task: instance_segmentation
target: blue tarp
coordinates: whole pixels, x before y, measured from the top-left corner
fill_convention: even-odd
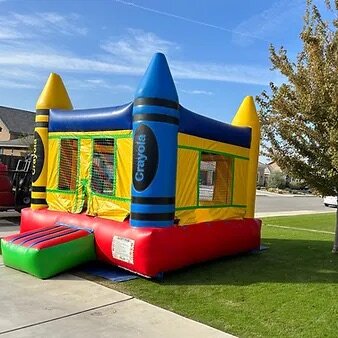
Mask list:
[[[96,264],[98,265],[93,265],[85,267],[83,271],[91,275],[92,275],[104,278],[110,280],[114,282],[122,282],[138,278],[139,277],[131,272],[130,272],[117,267],[111,266],[104,266],[100,264]]]

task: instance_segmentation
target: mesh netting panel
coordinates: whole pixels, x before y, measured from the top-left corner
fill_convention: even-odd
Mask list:
[[[113,195],[114,177],[114,139],[94,139],[93,150],[92,176],[91,181],[91,187],[93,191],[99,193],[109,195]]]
[[[222,205],[231,203],[233,166],[233,159],[222,155],[203,153],[201,155],[199,185],[199,205]]]
[[[75,190],[76,186],[77,172],[78,150],[78,141],[75,139],[62,139],[60,146],[60,158],[59,177],[58,188],[62,190]]]

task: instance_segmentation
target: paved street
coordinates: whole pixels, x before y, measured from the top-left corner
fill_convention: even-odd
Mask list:
[[[297,213],[301,214],[305,213],[328,212],[335,212],[337,209],[325,207],[323,204],[323,199],[318,197],[297,195],[282,195],[269,193],[262,191],[257,191],[256,204],[256,209],[257,217],[279,214],[281,215],[291,213],[289,214]],[[13,227],[13,224],[18,225],[20,221],[19,213],[15,212],[0,212],[0,221],[1,225],[0,230],[0,238],[1,236],[1,231],[3,236],[12,231],[16,232],[18,227]]]
[[[314,212],[321,211],[331,211],[335,209],[325,207],[323,204],[323,199],[318,197],[294,196],[280,196],[276,195],[274,196],[257,196],[256,203],[256,212],[270,212],[289,211],[310,210]]]
[[[282,195],[270,193],[263,191],[257,191],[256,200],[256,211],[255,216],[259,218],[264,217],[271,216],[294,215],[331,212],[336,212],[336,209],[323,206],[323,198],[313,196],[295,195]]]

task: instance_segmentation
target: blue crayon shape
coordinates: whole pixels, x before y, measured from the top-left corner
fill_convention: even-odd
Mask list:
[[[133,153],[132,194],[130,224],[135,227],[167,227],[174,225],[175,207],[177,151],[177,140],[179,120],[179,105],[177,92],[165,56],[161,53],[155,53],[136,93],[133,106]]]

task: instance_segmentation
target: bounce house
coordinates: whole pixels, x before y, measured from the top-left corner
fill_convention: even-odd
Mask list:
[[[255,196],[260,130],[258,118],[252,97],[245,98],[231,124],[223,123],[192,112],[180,105],[174,82],[164,55],[158,52],[153,58],[136,92],[134,100],[127,104],[106,108],[74,110],[62,81],[58,75],[51,74],[37,102],[33,165],[32,205],[22,211],[20,233],[3,239],[2,250],[5,265],[31,274],[41,278],[47,278],[90,260],[98,259],[148,277],[155,277],[164,272],[227,255],[233,255],[259,248],[261,221],[254,218]]]

